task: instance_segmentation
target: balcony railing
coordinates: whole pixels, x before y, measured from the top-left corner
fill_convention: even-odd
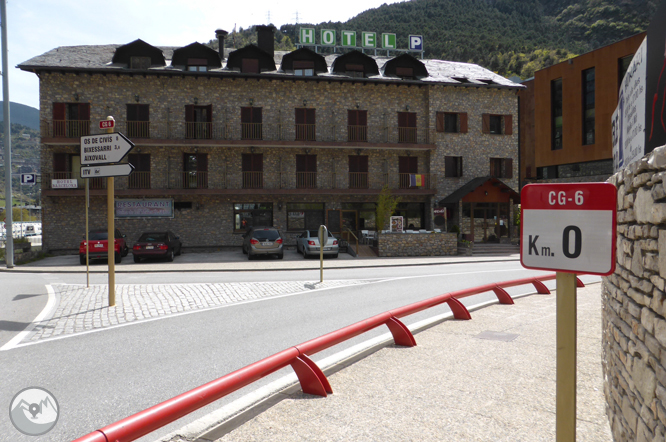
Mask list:
[[[362,172],[346,173],[324,172],[247,172],[210,174],[206,172],[180,171],[173,171],[168,174],[136,171],[126,177],[115,177],[115,189],[131,189],[135,190],[148,189],[227,189],[231,190],[246,189],[318,189],[322,190],[343,189],[370,189],[379,190],[386,186],[392,189],[432,189],[436,182],[436,174],[418,174],[418,179],[410,174],[386,173],[366,173]],[[85,180],[80,178],[77,173],[68,172],[42,173],[44,189],[52,189],[52,179],[77,179],[79,189],[85,188]],[[90,189],[106,189],[106,180],[102,178],[92,178],[90,182]]]
[[[239,140],[339,142],[398,143],[429,144],[434,142],[436,132],[422,128],[411,128],[392,126],[351,126],[344,124],[319,124],[313,125],[288,123],[230,123],[220,122],[202,123],[163,121],[116,121],[117,128],[123,128],[128,137],[135,139],[197,139],[234,141]],[[89,135],[91,131],[90,121],[66,121],[42,120],[42,137],[77,138],[84,135]]]

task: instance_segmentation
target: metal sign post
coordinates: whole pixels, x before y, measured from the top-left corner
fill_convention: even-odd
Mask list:
[[[325,225],[320,225],[318,234],[319,238],[320,254],[320,283],[323,282],[323,252],[324,248],[328,241],[328,231]]]
[[[86,198],[85,205],[85,233],[86,255],[86,280],[87,288],[89,288],[89,227],[89,180],[86,180],[85,194]]]
[[[108,263],[108,293],[109,307],[115,306],[115,235],[114,212],[115,208],[114,193],[114,177],[110,175],[107,179],[107,224],[108,228],[107,241]],[[106,129],[108,133],[114,133],[115,123],[110,128]],[[111,120],[115,121],[112,116],[108,116],[106,120]],[[130,147],[127,151],[128,151],[132,148]]]
[[[576,293],[576,273],[610,275],[615,269],[616,221],[616,209],[617,191],[614,185],[607,183],[574,183],[570,184],[532,184],[524,186],[521,192],[521,263],[526,268],[544,270],[556,270],[557,321],[556,414],[556,442],[574,442],[576,438],[576,327],[577,314]]]

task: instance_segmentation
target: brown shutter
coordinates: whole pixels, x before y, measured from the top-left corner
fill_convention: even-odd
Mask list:
[[[138,110],[138,115],[139,121],[150,121],[149,114],[149,105],[139,105]]]
[[[65,120],[66,118],[66,107],[65,103],[53,103],[53,120]]]
[[[306,124],[310,125],[314,125],[316,122],[315,113],[315,109],[305,109],[306,117]]]
[[[359,155],[358,168],[358,172],[368,173],[368,156],[366,155],[361,155],[360,157]]]
[[[127,121],[137,121],[138,119],[138,105],[131,104],[127,104]]]
[[[445,116],[443,112],[437,112],[436,115],[436,131],[439,132],[444,132],[444,128],[445,126],[444,122]]]
[[[56,137],[65,135],[66,129],[65,131],[66,126],[65,122],[66,118],[66,103],[53,103],[53,136]]]
[[[398,112],[398,127],[403,127],[401,128],[408,127],[408,113],[404,112]]]
[[[89,121],[90,119],[90,107],[89,103],[79,103],[78,108],[79,120],[84,121]]]
[[[415,113],[408,113],[408,127],[412,128],[416,128],[417,126],[417,114]]]
[[[490,158],[490,175],[491,177],[495,177],[497,176],[496,165],[496,159],[492,158]]]
[[[185,108],[185,121],[190,123],[194,122],[194,105],[186,105]]]
[[[305,155],[300,154],[296,154],[296,172],[305,172]]]
[[[305,113],[306,109],[302,108],[296,108],[295,111],[295,119],[296,124],[306,124],[305,121],[306,120]]]
[[[206,122],[209,123],[213,122],[212,121],[212,104],[205,106],[207,113],[206,111],[207,117]]]
[[[53,153],[53,172],[68,172],[68,153]]]
[[[360,110],[358,111],[357,112],[357,124],[360,126],[367,126],[367,111],[365,110]]]
[[[399,156],[399,169],[398,173],[402,174],[405,173],[409,173],[409,157],[403,156]]]
[[[414,174],[418,173],[418,157],[408,157],[409,159],[409,169],[408,173],[410,173]]]
[[[252,109],[249,107],[241,107],[241,123],[251,123],[252,121]]]
[[[358,117],[357,111],[353,110],[348,110],[348,125],[350,126],[354,126],[358,125],[357,121]]]
[[[504,124],[505,122],[504,133],[506,135],[512,135],[512,115],[508,114],[509,115],[504,115]]]
[[[488,114],[482,114],[482,132],[486,134],[490,133],[490,115]]]
[[[359,172],[358,160],[359,156],[357,155],[349,155],[349,172],[351,173],[355,173]]]
[[[455,171],[454,162],[454,158],[452,157],[447,156],[446,158],[445,156],[445,177],[453,177],[455,176],[454,169]]]
[[[251,154],[242,154],[242,172],[248,172],[252,171],[252,158]]]
[[[208,171],[208,167],[207,154],[198,154],[196,155],[197,161],[197,172],[206,172]]]
[[[252,122],[258,124],[262,123],[262,108],[260,107],[253,107],[252,110]]]
[[[512,160],[511,158],[508,158],[504,159],[504,172],[503,177],[506,178],[511,179],[513,176],[513,171]]]
[[[466,113],[459,113],[459,115],[460,133],[468,133],[468,114]]]

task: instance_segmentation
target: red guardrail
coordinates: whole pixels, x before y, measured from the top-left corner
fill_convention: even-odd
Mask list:
[[[555,279],[556,274],[539,277],[520,279],[498,283],[494,283],[448,293],[383,313],[282,351],[166,401],[121,420],[73,441],[74,442],[128,442],[133,441],[231,393],[290,364],[296,373],[304,393],[325,396],[333,391],[323,371],[306,355],[311,355],[385,324],[389,329],[397,345],[406,346],[416,346],[416,341],[408,328],[398,319],[447,302],[456,319],[471,319],[471,315],[458,299],[486,292],[493,291],[501,304],[513,304],[513,300],[504,288],[533,284],[538,294],[550,294],[549,290],[542,282]],[[578,287],[584,287],[583,283],[577,278]]]

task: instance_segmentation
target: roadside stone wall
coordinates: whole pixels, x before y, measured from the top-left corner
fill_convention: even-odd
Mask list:
[[[417,234],[405,233],[401,234],[397,233],[379,233],[378,238],[378,248],[380,257],[428,256],[445,256],[457,254],[457,234],[453,233],[421,233]]]
[[[605,394],[608,406],[607,413],[615,441],[647,441],[664,442],[666,432],[666,302],[666,182],[666,146],[662,146],[609,179],[618,189],[618,215],[616,268],[614,273],[603,279],[602,297],[603,305],[602,342],[603,346],[602,363],[605,379]]]

